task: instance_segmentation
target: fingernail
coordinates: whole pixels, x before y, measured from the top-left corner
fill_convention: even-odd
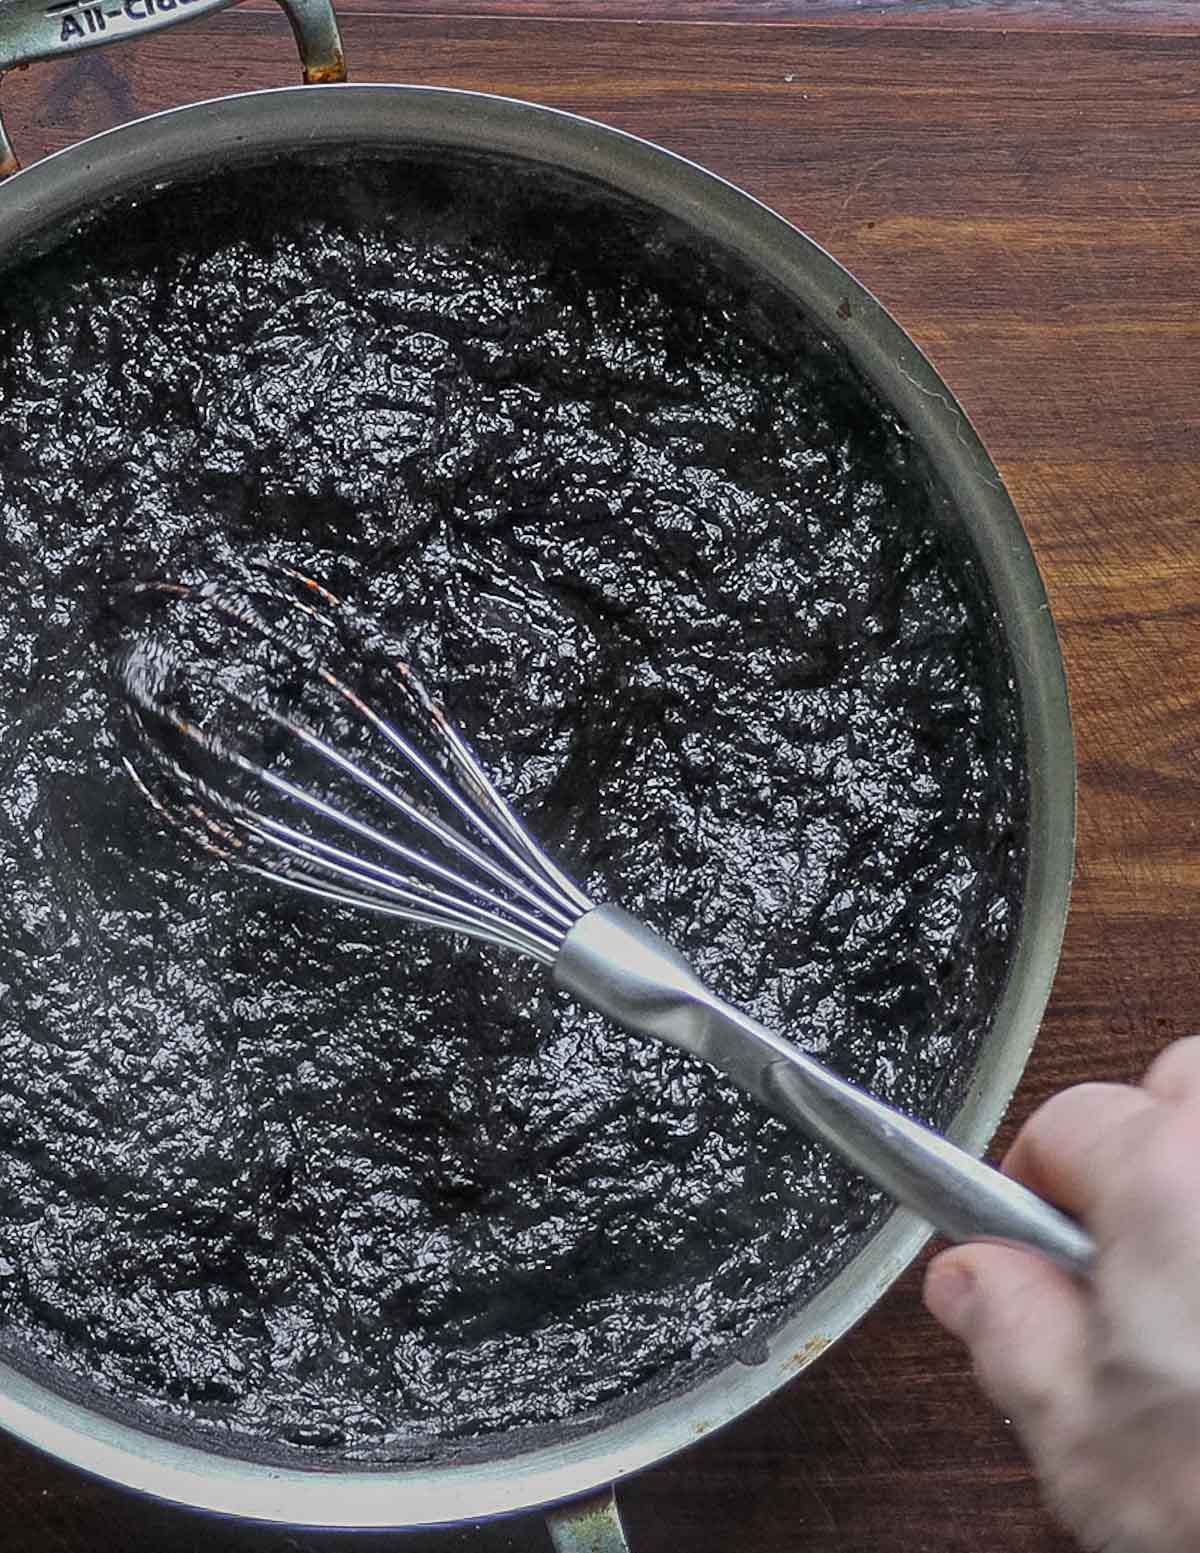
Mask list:
[[[961,1338],[966,1335],[976,1291],[976,1280],[974,1271],[956,1260],[943,1264],[936,1262],[931,1265],[926,1278],[924,1290],[925,1302],[931,1314],[952,1334]]]

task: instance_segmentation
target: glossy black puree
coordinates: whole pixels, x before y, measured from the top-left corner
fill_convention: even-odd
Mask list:
[[[717,989],[903,1107],[946,1119],[1006,974],[1021,886],[1024,794],[1014,693],[988,598],[909,440],[846,365],[788,309],[647,212],[513,171],[371,165],[244,173],[120,210],[5,278],[0,330],[0,1310],[9,1349],[172,1421],[376,1459],[582,1419],[646,1387],[674,1388],[736,1354],[753,1361],[764,1335],[843,1261],[882,1208],[862,1182],[681,1054],[617,1032],[552,991],[539,968],[454,941],[323,909],[204,865],[153,824],[120,769],[109,584],[129,574],[198,575],[251,549],[308,566],[398,631],[531,828],[594,895],[619,900],[676,941]]]

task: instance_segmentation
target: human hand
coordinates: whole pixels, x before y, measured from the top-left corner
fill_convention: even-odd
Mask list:
[[[1049,1504],[1088,1549],[1114,1553],[1196,1553],[1200,1546],[1200,1036],[1174,1044],[1156,1060],[1139,1087],[1094,1083],[1066,1090],[1041,1107],[1021,1129],[1003,1169],[1082,1220],[1097,1240],[1098,1256],[1093,1278],[1086,1285],[1030,1253],[988,1244],[961,1245],[937,1255],[925,1273],[925,1302],[935,1317],[969,1347],[981,1387],[1013,1422],[1039,1476]]]

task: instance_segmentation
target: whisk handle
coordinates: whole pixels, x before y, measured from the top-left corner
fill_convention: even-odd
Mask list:
[[[708,1061],[784,1119],[827,1144],[953,1242],[989,1238],[1034,1249],[1080,1277],[1088,1275],[1096,1252],[1089,1235],[1073,1219],[939,1134],[859,1089],[706,989],[680,954],[658,935],[620,908],[602,905],[581,918],[567,936],[553,968],[557,983],[633,1031],[661,1038]]]
[[[951,1241],[998,1240],[1034,1249],[1076,1276],[1087,1277],[1094,1263],[1095,1247],[1089,1235],[1077,1222],[1028,1189],[963,1150],[943,1136],[848,1083],[800,1053],[772,1064],[764,1073],[764,1100],[779,1114],[826,1141],[897,1200],[917,1213]]]

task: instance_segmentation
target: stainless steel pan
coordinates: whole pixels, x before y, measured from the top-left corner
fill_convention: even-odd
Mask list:
[[[0,189],[0,265],[26,244],[47,241],[98,205],[162,182],[284,153],[298,159],[350,149],[468,149],[569,171],[654,205],[735,254],[794,298],[845,349],[921,444],[942,481],[990,581],[1012,652],[1025,730],[1031,829],[1023,914],[1011,977],[950,1134],[976,1153],[987,1145],[1022,1071],[1050,990],[1065,918],[1073,853],[1074,767],[1065,684],[1055,633],[1034,558],[998,473],[945,383],[879,303],[823,250],[750,197],[664,149],[581,118],[494,96],[412,87],[317,84],[210,101],[153,116],[93,138],[11,177]],[[733,1364],[687,1391],[556,1445],[512,1449],[487,1460],[367,1471],[266,1464],[114,1417],[83,1396],[0,1364],[0,1424],[32,1444],[106,1479],[189,1505],[260,1520],[326,1527],[409,1527],[466,1522],[546,1506],[556,1547],[612,1553],[626,1547],[610,1486],[735,1418],[796,1376],[862,1317],[920,1250],[927,1232],[908,1215],[897,1211],[830,1284],[777,1332],[761,1365]],[[0,0],[0,68],[135,35],[225,7],[223,0]],[[329,84],[345,76],[340,43],[328,0],[282,0],[299,42],[306,81]],[[2,171],[15,172],[17,161],[0,128]]]

